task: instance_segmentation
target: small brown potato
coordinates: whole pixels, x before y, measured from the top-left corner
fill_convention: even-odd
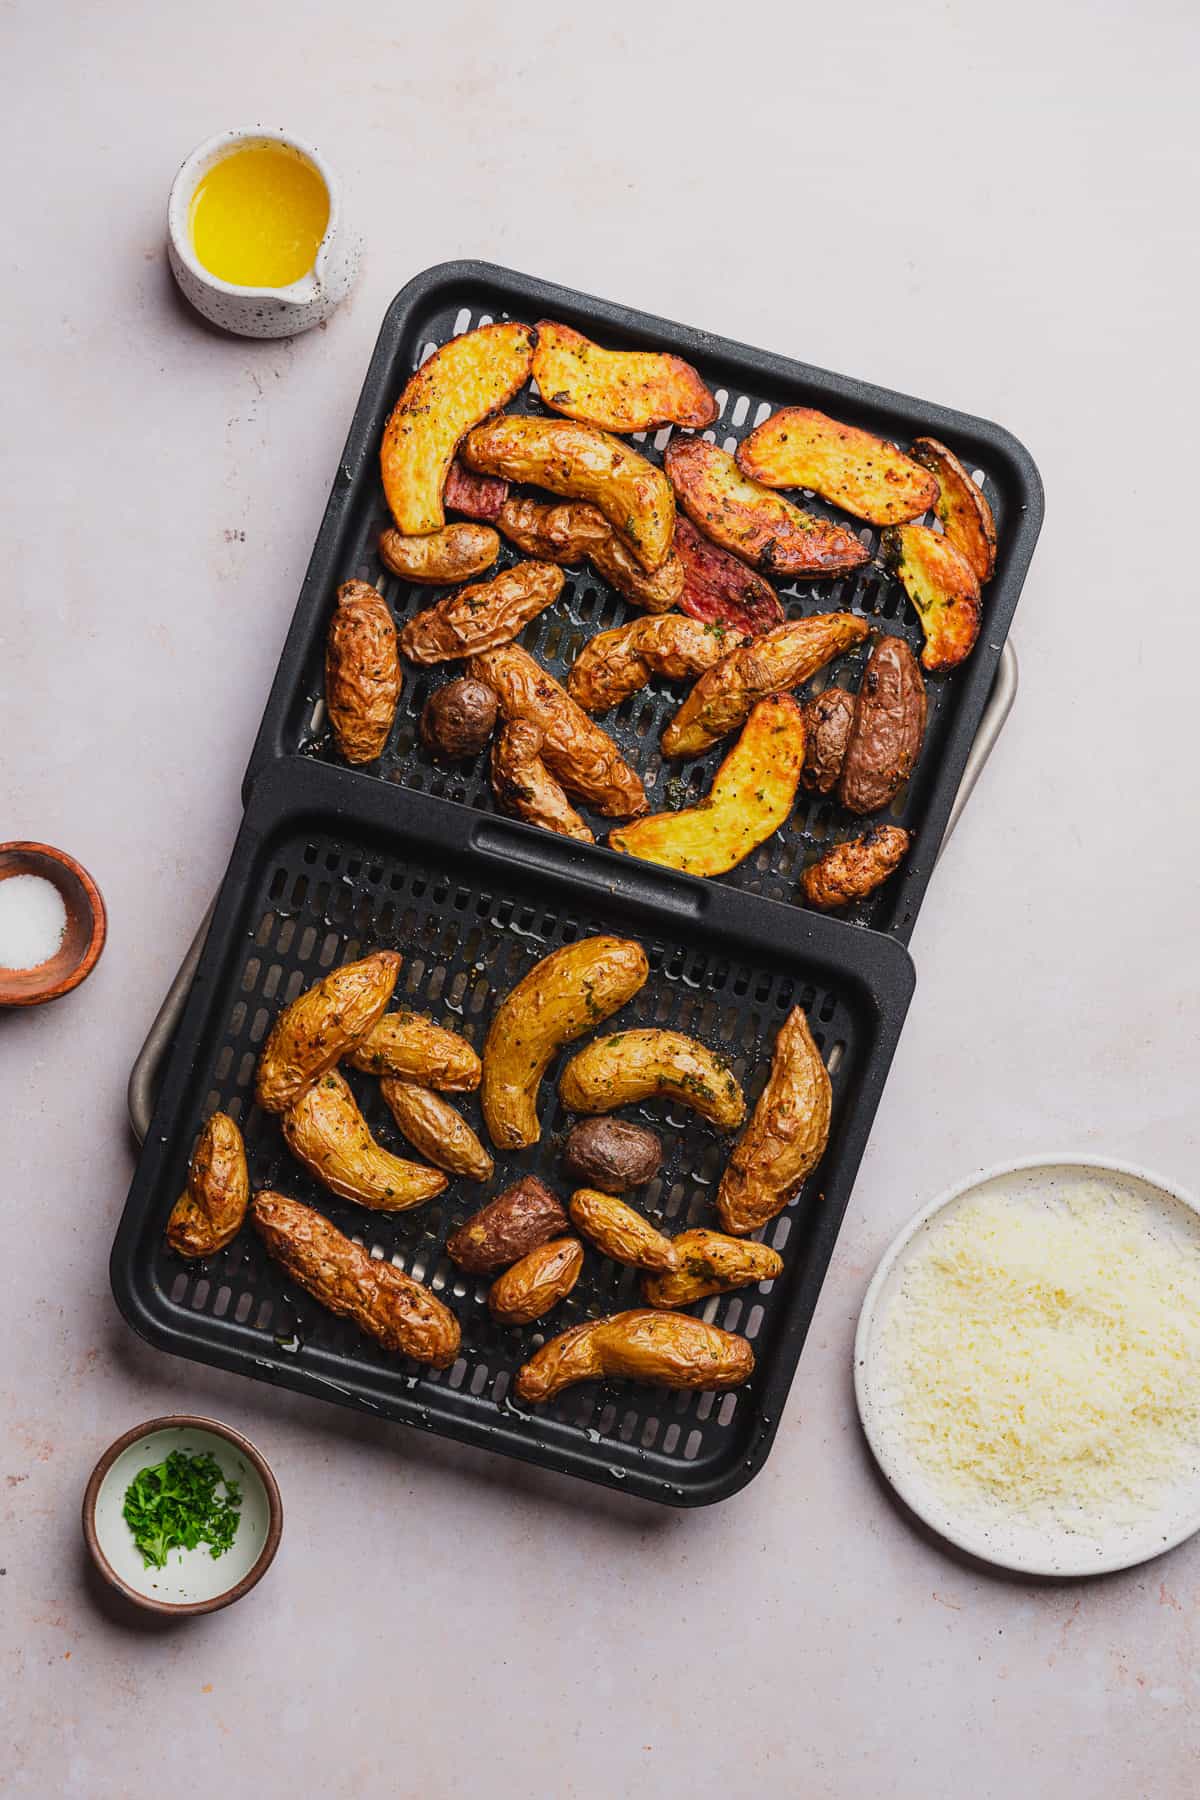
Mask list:
[[[636,1309],[583,1323],[547,1343],[518,1372],[514,1386],[515,1397],[528,1403],[545,1402],[576,1382],[609,1377],[622,1377],[676,1389],[726,1389],[744,1384],[753,1372],[755,1360],[750,1342],[688,1314]]]
[[[556,1195],[535,1176],[525,1176],[502,1192],[458,1228],[447,1241],[446,1253],[463,1271],[474,1274],[493,1273],[520,1260],[532,1250],[568,1232],[568,1218]]]
[[[456,583],[481,573],[494,563],[499,553],[500,541],[497,531],[487,526],[471,522],[459,522],[423,537],[404,537],[393,529],[387,529],[380,536],[378,549],[381,560],[390,572],[411,582],[430,584]]]
[[[446,1092],[466,1092],[479,1088],[482,1072],[481,1060],[467,1039],[421,1015],[405,1009],[383,1014],[368,1032],[352,1047],[348,1059],[353,1067],[370,1074],[388,1075]]]
[[[646,1127],[628,1121],[594,1116],[579,1122],[568,1133],[563,1146],[563,1166],[573,1180],[614,1195],[645,1185],[656,1175],[663,1159],[663,1149],[659,1137]]]
[[[889,637],[880,639],[869,657],[858,693],[839,778],[838,797],[850,811],[863,815],[889,805],[915,765],[923,742],[927,708],[925,685],[915,658],[904,639]]]
[[[744,724],[756,702],[769,694],[786,692],[800,685],[837,656],[861,642],[870,634],[867,620],[847,613],[828,613],[793,620],[729,652],[700,677],[662,734],[662,750],[669,757],[697,756]]]
[[[166,1235],[169,1246],[179,1255],[191,1258],[211,1255],[228,1245],[241,1229],[249,1201],[249,1179],[243,1138],[237,1125],[226,1113],[214,1112],[202,1128],[190,1161],[186,1187],[169,1216]]]
[[[462,513],[469,519],[494,525],[509,494],[509,484],[504,481],[477,475],[465,468],[457,457],[451,463],[443,490],[443,503],[446,508]]]
[[[494,692],[483,683],[469,677],[458,677],[430,695],[422,711],[419,728],[422,743],[437,758],[452,761],[474,758],[483,750],[495,727],[498,705]]]
[[[876,825],[865,834],[834,846],[803,872],[801,884],[806,902],[820,911],[831,911],[868,896],[893,874],[903,861],[910,844],[910,833],[898,827]]]
[[[386,425],[381,446],[381,474],[385,496],[400,534],[418,536],[440,531],[445,524],[442,491],[458,444],[469,430],[513,397],[530,374],[534,336],[531,327],[513,322],[490,324],[453,339],[434,353],[410,378]]]
[[[542,730],[541,758],[548,770],[568,793],[604,816],[629,817],[645,812],[648,804],[642,779],[621,755],[611,738],[585,713],[558,682],[518,645],[510,644],[472,658],[467,673],[494,689],[504,719],[530,718]]]
[[[718,1055],[696,1040],[676,1031],[642,1028],[595,1038],[569,1061],[558,1084],[561,1101],[569,1111],[588,1114],[605,1113],[658,1095],[690,1108],[723,1130],[736,1129],[745,1115],[745,1098],[732,1072]]]
[[[914,458],[936,476],[939,488],[936,510],[947,538],[972,569],[981,586],[993,575],[996,556],[996,528],[991,508],[984,494],[952,451],[932,436],[914,440],[912,451]]]
[[[814,409],[788,406],[765,420],[739,446],[736,461],[745,475],[769,488],[803,488],[814,492],[858,518],[881,526],[916,518],[935,505],[938,493],[937,479],[893,445],[867,431],[841,423]]]
[[[747,1128],[734,1148],[718,1189],[717,1209],[725,1230],[743,1237],[772,1219],[793,1199],[824,1153],[830,1130],[832,1091],[828,1072],[810,1032],[803,1009],[794,1007],[778,1033],[769,1076]]]
[[[646,571],[659,570],[670,554],[676,508],[671,485],[662,471],[616,437],[574,420],[499,414],[472,429],[462,446],[463,461],[474,471],[532,484],[567,498],[587,501],[597,506]]]
[[[836,786],[845,754],[855,707],[855,695],[840,687],[831,684],[806,704],[804,710],[806,745],[801,781],[804,788],[823,794],[829,793]]]
[[[696,876],[716,876],[736,866],[786,822],[794,804],[804,757],[806,738],[801,707],[790,694],[771,694],[756,703],[737,741],[718,768],[708,795],[698,806],[649,816],[610,832],[608,842],[613,849]]]
[[[636,941],[609,936],[594,936],[566,945],[540,960],[502,1000],[493,1015],[484,1048],[481,1098],[484,1118],[493,1141],[504,1149],[527,1147],[541,1138],[536,1106],[539,1086],[550,1061],[562,1046],[573,1041],[620,1009],[642,988],[650,972],[645,952]]]
[[[562,571],[552,564],[526,561],[503,571],[487,582],[465,587],[410,618],[399,634],[399,649],[408,660],[425,666],[443,661],[467,657],[511,642],[525,626],[555,600],[563,587]]]
[[[403,958],[394,951],[377,951],[360,960],[334,969],[313,987],[300,994],[276,1019],[258,1060],[255,1094],[256,1102],[264,1111],[282,1113],[305,1089],[371,1033],[393,993]]]
[[[684,568],[673,550],[654,573],[646,572],[596,506],[580,501],[550,504],[521,496],[506,501],[496,519],[500,530],[526,555],[563,564],[574,564],[588,559],[599,574],[626,598],[650,612],[667,612],[680,600],[684,583]]]
[[[567,692],[585,711],[594,714],[609,710],[646,685],[655,673],[677,681],[703,673],[744,639],[720,626],[707,625],[676,612],[637,618],[598,634],[585,643],[568,676]]]
[[[707,624],[752,637],[783,623],[785,616],[781,600],[767,581],[734,555],[704,537],[682,513],[677,519],[673,546],[684,571],[684,587],[677,604],[682,612]]]
[[[537,342],[533,362],[533,375],[544,403],[561,414],[611,432],[629,433],[667,424],[702,429],[717,417],[716,403],[695,369],[681,358],[667,353],[604,350],[574,329],[545,319],[537,324]]]
[[[317,1211],[279,1193],[265,1189],[255,1195],[251,1211],[252,1222],[271,1257],[279,1263],[291,1279],[332,1313],[348,1318],[387,1350],[439,1368],[449,1367],[459,1352],[462,1331],[452,1312],[424,1286],[383,1258],[377,1259],[338,1230]]]
[[[756,1282],[773,1280],[783,1269],[783,1258],[770,1247],[701,1227],[683,1232],[672,1241],[678,1264],[673,1272],[645,1276],[642,1283],[643,1298],[652,1307],[669,1308],[685,1306],[713,1295],[725,1293]]]
[[[534,824],[584,842],[594,843],[594,834],[571,805],[563,788],[548,771],[542,756],[544,737],[541,727],[531,719],[517,718],[505,723],[493,746],[490,771],[493,789],[500,809]]]
[[[439,1171],[396,1157],[375,1141],[343,1075],[330,1069],[302,1094],[282,1116],[283,1137],[295,1157],[333,1193],[377,1211],[403,1211],[427,1201],[446,1189],[446,1177]]]
[[[882,549],[885,560],[893,567],[919,617],[926,638],[920,661],[927,670],[944,671],[960,665],[971,652],[979,635],[982,615],[980,588],[973,570],[947,536],[920,525],[905,525],[888,534]]]
[[[371,584],[352,580],[338,589],[338,600],[326,641],[326,703],[337,748],[346,761],[358,765],[375,760],[384,749],[393,724],[402,683],[395,624],[385,600]]]
[[[381,1093],[400,1132],[422,1156],[442,1169],[478,1182],[489,1181],[494,1171],[493,1160],[470,1127],[450,1104],[431,1088],[385,1076],[380,1083]]]
[[[532,1250],[497,1278],[488,1293],[489,1310],[499,1322],[512,1326],[527,1325],[542,1317],[563,1300],[576,1285],[583,1267],[583,1247],[576,1238],[568,1237],[551,1241]]]
[[[653,1271],[669,1271],[677,1266],[676,1252],[671,1241],[624,1201],[609,1193],[583,1187],[572,1196],[569,1207],[571,1220],[585,1237],[605,1255],[622,1264]]]
[[[718,446],[700,438],[677,438],[668,443],[663,462],[682,512],[711,540],[763,573],[793,576],[834,577],[864,565],[870,554],[851,529],[808,513],[760,483],[746,479],[732,456]]]

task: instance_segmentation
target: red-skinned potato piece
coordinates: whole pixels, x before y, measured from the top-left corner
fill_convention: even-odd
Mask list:
[[[784,610],[777,594],[767,581],[733,555],[707,540],[685,516],[676,517],[674,548],[684,569],[685,581],[678,609],[707,624],[721,624],[752,638],[784,622]]]
[[[476,474],[466,469],[457,456],[450,466],[443,491],[443,506],[475,521],[494,524],[508,496],[510,484],[502,479]]]

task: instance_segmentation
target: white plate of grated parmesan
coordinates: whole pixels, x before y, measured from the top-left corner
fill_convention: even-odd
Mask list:
[[[1134,1166],[1056,1155],[991,1170],[937,1199],[906,1224],[884,1255],[865,1297],[855,1342],[855,1392],[864,1431],[881,1470],[905,1503],[931,1528],[967,1552],[1006,1569],[1047,1576],[1080,1576],[1129,1567],[1162,1553],[1200,1529],[1200,1210],[1194,1200]]]

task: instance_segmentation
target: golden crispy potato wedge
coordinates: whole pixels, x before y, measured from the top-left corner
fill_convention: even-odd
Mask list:
[[[497,1278],[489,1291],[488,1304],[493,1317],[503,1324],[514,1326],[529,1324],[542,1317],[567,1296],[576,1284],[583,1267],[583,1246],[573,1236],[550,1241],[532,1250]]]
[[[869,895],[894,873],[907,853],[911,839],[908,831],[892,826],[875,826],[865,834],[838,844],[803,871],[801,885],[808,904],[821,911],[835,910]]]
[[[351,1048],[347,1059],[352,1066],[366,1073],[392,1076],[442,1091],[459,1092],[474,1091],[480,1084],[482,1069],[480,1058],[465,1038],[412,1011],[403,1009],[383,1014],[366,1034]]]
[[[710,668],[743,639],[741,635],[678,613],[642,617],[596,635],[585,644],[569,673],[567,693],[591,714],[607,711],[647,684],[654,673],[676,680],[695,676]]]
[[[745,1098],[732,1072],[720,1057],[692,1037],[673,1031],[641,1027],[594,1039],[569,1061],[559,1081],[560,1100],[568,1110],[588,1114],[606,1113],[657,1095],[686,1106],[725,1131],[735,1129],[745,1114]]]
[[[622,1264],[653,1271],[669,1271],[677,1268],[677,1255],[671,1240],[652,1226],[646,1218],[621,1199],[598,1190],[584,1188],[573,1193],[569,1207],[571,1220],[583,1235],[605,1255]]]
[[[498,533],[488,526],[472,522],[459,522],[423,537],[405,537],[393,529],[387,529],[380,536],[378,547],[380,558],[389,571],[408,581],[425,584],[447,584],[459,582],[481,573],[494,563],[499,553],[500,541]]]
[[[440,1369],[455,1361],[462,1340],[459,1324],[450,1310],[425,1287],[384,1259],[377,1259],[338,1230],[317,1211],[276,1192],[264,1189],[254,1196],[251,1221],[270,1255],[300,1287],[333,1313],[350,1318],[361,1330],[391,1351]]]
[[[307,1086],[357,1047],[371,1032],[392,995],[403,959],[393,951],[378,951],[358,961],[334,969],[318,983],[298,996],[277,1018],[261,1052],[257,1069],[255,1099],[263,1110],[281,1114]]]
[[[728,452],[703,439],[673,439],[664,453],[664,465],[682,511],[708,538],[764,573],[831,578],[857,568],[868,560],[868,552],[851,530],[808,513],[765,486],[746,478]]]
[[[490,770],[493,789],[501,809],[531,823],[584,842],[595,842],[592,831],[571,805],[563,788],[550,773],[542,758],[544,736],[541,727],[532,719],[514,718],[503,726],[492,747]]]
[[[514,565],[486,582],[465,587],[413,616],[399,633],[399,649],[408,660],[423,666],[474,655],[512,641],[522,629],[555,600],[562,589],[564,578],[560,569],[551,564],[529,561]]]
[[[637,1309],[584,1323],[549,1341],[519,1370],[514,1385],[515,1397],[528,1403],[546,1402],[574,1383],[592,1379],[622,1377],[676,1389],[726,1389],[744,1384],[754,1371],[754,1352],[748,1341],[688,1314]]]
[[[606,817],[630,817],[644,812],[648,806],[641,777],[623,758],[610,737],[578,706],[565,689],[518,645],[511,644],[472,658],[467,672],[494,690],[505,720],[530,719],[542,730],[541,760],[566,791]]]
[[[769,488],[805,488],[861,519],[882,526],[915,518],[935,505],[938,494],[938,480],[895,446],[862,429],[843,424],[812,408],[788,407],[767,418],[739,446],[736,461],[745,475]]]
[[[757,636],[784,622],[785,615],[781,600],[767,581],[734,555],[704,537],[682,513],[677,517],[674,541],[675,552],[684,570],[684,586],[678,602],[681,611],[699,620],[748,636]]]
[[[442,1169],[478,1182],[489,1180],[494,1172],[494,1162],[473,1131],[454,1108],[435,1091],[422,1085],[386,1076],[380,1082],[381,1093],[399,1130],[411,1145],[430,1162]]]
[[[386,602],[373,585],[353,580],[338,589],[338,602],[328,633],[326,648],[326,703],[337,746],[344,759],[355,765],[372,761],[383,752],[394,719],[402,683],[395,625]]]
[[[447,1187],[446,1178],[439,1171],[396,1157],[375,1141],[343,1075],[331,1068],[301,1094],[282,1116],[283,1137],[296,1158],[333,1193],[379,1211],[403,1211],[431,1199]]]
[[[538,1090],[547,1066],[558,1050],[613,1014],[642,988],[650,972],[645,952],[636,941],[609,936],[594,936],[560,948],[538,962],[499,1004],[490,1025],[483,1055],[482,1109],[489,1132],[496,1145],[510,1150],[538,1143],[541,1129],[536,1110]]]
[[[666,424],[703,429],[717,417],[716,402],[693,367],[672,353],[607,351],[567,326],[544,320],[537,324],[537,340],[532,373],[544,403],[557,412],[611,432],[630,433]]]
[[[418,536],[440,531],[445,524],[443,489],[459,441],[486,416],[507,403],[529,377],[535,333],[527,325],[507,322],[492,324],[461,335],[437,350],[411,377],[384,430],[381,449],[381,473],[385,496],[400,534]]]
[[[647,571],[659,570],[670,554],[675,516],[674,494],[664,473],[616,437],[571,420],[500,414],[473,429],[464,442],[462,456],[468,467],[478,472],[531,483],[568,498],[594,503]]]
[[[952,451],[938,440],[925,436],[914,441],[912,451],[914,458],[935,475],[940,488],[936,508],[947,538],[969,564],[981,586],[990,579],[994,571],[996,552],[996,528],[991,508],[984,494]]]
[[[748,1126],[734,1148],[719,1187],[717,1205],[723,1228],[737,1235],[750,1234],[776,1215],[794,1198],[824,1152],[830,1129],[832,1090],[828,1072],[810,1032],[803,1009],[794,1007],[778,1033],[769,1076]]]
[[[734,648],[702,675],[662,734],[662,751],[669,757],[697,756],[741,726],[758,700],[799,686],[828,662],[864,640],[870,632],[866,620],[847,613],[829,613],[792,620],[742,646]]]
[[[803,764],[806,738],[802,710],[791,694],[774,694],[756,703],[738,740],[719,768],[707,798],[696,807],[650,815],[609,833],[609,847],[695,876],[715,876],[736,866],[787,820],[793,806]]]
[[[169,1217],[166,1234],[169,1246],[179,1255],[191,1258],[212,1255],[234,1239],[244,1220],[250,1196],[248,1169],[242,1136],[235,1122],[222,1111],[210,1115],[201,1132],[190,1162],[185,1191],[177,1201]]]
[[[726,1293],[755,1282],[772,1280],[782,1272],[783,1259],[773,1248],[705,1228],[684,1231],[672,1241],[678,1263],[674,1271],[646,1276],[642,1283],[643,1297],[649,1306],[664,1308],[682,1307],[716,1294]]]
[[[599,574],[627,599],[651,612],[667,612],[680,600],[684,585],[684,569],[673,549],[657,571],[647,573],[596,506],[580,501],[550,504],[522,497],[506,500],[497,516],[497,525],[511,541],[527,555],[568,565],[588,559]]]
[[[904,525],[887,534],[883,549],[885,560],[893,567],[918,615],[926,638],[920,661],[927,670],[944,671],[960,665],[972,651],[980,631],[982,614],[980,586],[970,565],[945,535],[919,525]]]

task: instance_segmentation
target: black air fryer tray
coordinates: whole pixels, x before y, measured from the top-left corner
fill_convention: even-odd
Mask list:
[[[765,415],[785,404],[807,403],[906,444],[921,433],[942,437],[980,478],[996,517],[999,551],[996,578],[984,589],[984,625],[978,645],[963,668],[928,679],[929,717],[923,756],[891,814],[914,833],[914,845],[899,874],[841,916],[908,941],[981,718],[1042,520],[1042,491],[1036,467],[1020,442],[995,425],[486,264],[465,261],[432,268],[411,281],[390,306],[370,365],[247,773],[246,792],[261,769],[294,753],[335,762],[323,702],[323,645],[337,585],[352,577],[370,580],[386,594],[399,623],[444,591],[405,583],[382,569],[375,546],[388,517],[377,466],[383,423],[414,368],[449,337],[495,318],[560,319],[610,346],[674,351],[695,364],[721,406],[717,425],[705,434],[732,449]],[[657,680],[600,721],[644,777],[653,810],[692,803],[707,791],[727,743],[700,758],[663,764],[657,748],[661,727],[683,697],[684,685]],[[355,781],[379,780],[493,813],[486,753],[474,763],[449,771],[436,767],[416,738],[416,721],[428,692],[454,675],[456,664],[429,670],[408,668],[396,722],[383,758]],[[722,881],[729,886],[793,903],[803,865],[822,845],[862,828],[828,799],[801,795],[790,822]],[[568,571],[562,595],[520,638],[527,649],[562,681],[585,638],[637,613],[586,567]],[[877,632],[904,636],[919,652],[921,628],[897,581],[873,562],[843,581],[776,583],[789,616],[842,609],[861,614]],[[809,683],[810,693],[830,679],[856,687],[870,642]],[[658,462],[668,429],[636,438],[643,453]],[[860,536],[874,551],[879,531],[863,525]],[[516,407],[542,410],[526,391]],[[507,546],[497,567],[518,559]],[[811,509],[839,516],[813,498]],[[591,820],[600,833],[611,822]]]
[[[908,952],[884,936],[637,862],[335,768],[291,759],[267,764],[254,784],[114,1246],[110,1277],[126,1320],[155,1346],[658,1500],[696,1506],[731,1495],[762,1466],[779,1420],[914,984]],[[583,1318],[638,1303],[637,1276],[589,1250],[581,1283],[538,1332],[498,1328],[485,1307],[486,1283],[461,1275],[443,1254],[449,1231],[521,1172],[538,1171],[562,1193],[557,1150],[565,1122],[556,1101],[557,1063],[541,1088],[542,1144],[498,1158],[495,1179],[486,1188],[457,1179],[442,1198],[403,1215],[380,1215],[333,1198],[299,1168],[284,1147],[277,1120],[252,1104],[253,1070],[267,1027],[281,1007],[333,966],[376,947],[397,947],[405,957],[396,998],[457,1027],[480,1048],[496,999],[553,947],[596,932],[626,933],[644,943],[652,970],[646,986],[613,1023],[675,1026],[722,1050],[754,1099],[766,1075],[776,1031],[793,1004],[803,1004],[832,1076],[834,1103],[829,1150],[802,1194],[763,1234],[785,1258],[780,1279],[708,1302],[703,1314],[753,1341],[758,1367],[748,1387],[726,1394],[673,1392],[621,1383],[578,1386],[543,1408],[517,1408],[510,1400],[512,1373],[539,1342]],[[218,1256],[188,1265],[166,1250],[163,1231],[202,1120],[219,1105],[243,1127],[254,1187],[278,1184],[441,1293],[463,1324],[462,1355],[440,1374],[390,1356],[286,1282],[249,1227]],[[635,1111],[662,1134],[668,1154],[661,1176],[638,1199],[670,1233],[714,1217],[711,1204],[729,1141],[686,1110],[654,1102]],[[404,1154],[373,1079],[348,1074],[378,1137]],[[464,1096],[463,1112],[482,1131],[476,1096]]]

